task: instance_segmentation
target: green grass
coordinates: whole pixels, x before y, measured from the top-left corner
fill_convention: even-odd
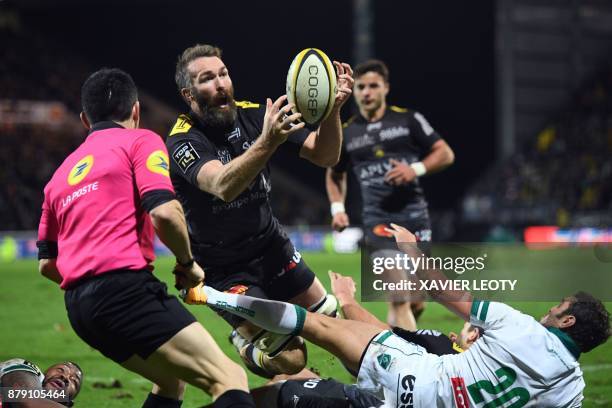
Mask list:
[[[19,261],[11,263],[0,263],[0,320],[2,327],[0,338],[0,361],[16,357],[27,358],[44,368],[57,361],[70,359],[79,363],[85,372],[85,381],[76,405],[86,407],[135,407],[140,406],[150,388],[150,383],[125,370],[86,345],[72,331],[65,312],[62,293],[58,287],[38,274],[35,261]],[[580,357],[587,385],[585,407],[612,407],[612,342]],[[326,271],[330,269],[359,278],[359,257],[355,255],[338,255],[307,253],[303,257],[329,289],[329,282]],[[237,354],[227,342],[229,326],[205,307],[188,307],[212,334],[228,355],[238,362]],[[309,367],[316,367],[324,377],[332,376],[347,383],[352,380],[335,358],[313,345],[309,345]],[[437,304],[429,304],[420,322],[420,327],[437,329],[446,332],[460,329],[462,322]],[[192,386],[187,388],[184,408],[198,407],[209,401],[208,397]],[[551,305],[547,303],[515,303],[514,307],[538,317],[546,312]],[[167,282],[172,283],[171,269],[172,259],[162,258],[157,261],[156,275]],[[379,317],[384,318],[386,311],[385,305],[380,303],[366,303],[366,307]],[[263,379],[250,375],[250,383],[253,387],[263,384]],[[119,381],[121,388],[102,388],[111,385],[114,379]]]

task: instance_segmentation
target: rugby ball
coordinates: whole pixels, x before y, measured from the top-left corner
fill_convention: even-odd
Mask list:
[[[286,84],[286,92],[289,102],[295,105],[294,110],[302,114],[302,119],[308,128],[316,129],[322,121],[328,117],[333,107],[337,88],[335,68],[324,52],[315,48],[308,48],[303,50],[293,59],[288,72]]]

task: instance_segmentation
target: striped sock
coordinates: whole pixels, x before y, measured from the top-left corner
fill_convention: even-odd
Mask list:
[[[300,333],[303,328],[307,312],[304,308],[288,303],[256,298],[244,295],[240,295],[222,292],[216,290],[207,286],[203,286],[207,296],[207,304],[213,307],[224,310],[241,317],[252,322],[256,325],[264,329],[275,333],[296,335]]]

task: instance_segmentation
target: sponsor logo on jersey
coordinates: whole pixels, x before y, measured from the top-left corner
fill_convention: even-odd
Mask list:
[[[369,123],[366,128],[366,131],[369,132],[377,130],[380,130],[382,127],[382,122],[378,121],[380,122],[373,123]]]
[[[401,388],[398,388],[398,393],[400,393],[398,397],[398,408],[414,408],[414,394],[413,394],[416,377],[412,375],[404,375],[399,382]]]
[[[357,137],[354,138],[347,143],[346,148],[349,152],[363,147],[371,145],[375,143],[375,141],[373,137],[367,134],[364,134],[364,135]]]
[[[70,186],[75,185],[81,182],[88,174],[91,170],[93,166],[94,162],[94,156],[90,154],[78,161],[69,173],[67,181]]]
[[[224,149],[217,151],[217,156],[219,160],[224,165],[230,162],[232,158],[228,150]]]
[[[389,367],[391,363],[392,359],[390,355],[385,353],[381,354],[382,355],[377,356],[377,360],[379,364],[383,369],[387,370]]]
[[[151,153],[147,159],[146,165],[148,170],[154,173],[169,177],[169,160],[167,155],[163,150],[158,150]]]
[[[424,133],[428,136],[435,132],[433,128],[421,113],[415,113],[414,116],[415,118],[420,124]]]
[[[468,397],[467,390],[463,377],[452,377],[451,381],[455,403],[456,408],[469,408],[470,406]]]
[[[200,157],[199,155],[193,147],[190,142],[183,142],[175,149],[172,155],[174,161],[181,169],[185,173]]]
[[[240,295],[246,293],[248,289],[248,286],[242,285],[237,285],[233,286],[226,291],[224,292],[232,294],[236,294]]]
[[[385,224],[378,224],[372,228],[372,232],[376,235],[382,237],[388,238],[392,238],[393,234],[387,231],[386,232],[386,228],[389,228],[389,226]]]
[[[240,128],[236,127],[234,130],[226,134],[227,138],[228,141],[231,142],[236,139],[240,138],[241,134]]]
[[[290,271],[296,268],[297,266],[301,261],[302,257],[298,250],[294,250],[294,253],[290,261],[282,268],[280,273],[276,276],[281,276]]]
[[[381,145],[377,145],[372,148],[372,152],[373,151],[375,157],[381,159],[379,158],[383,158],[385,156],[385,152],[382,146]]]
[[[399,137],[406,136],[410,135],[410,129],[406,127],[400,126],[395,126],[397,127],[392,127],[381,131],[379,136],[381,141],[385,141],[392,140]]]

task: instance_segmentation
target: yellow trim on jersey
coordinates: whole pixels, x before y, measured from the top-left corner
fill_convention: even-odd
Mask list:
[[[460,346],[453,342],[452,344],[452,348],[459,353],[460,353],[464,352],[464,348],[463,350]]]
[[[249,101],[236,101],[236,106],[244,109],[253,108],[259,108],[260,106],[260,104],[251,102]]]
[[[405,113],[409,111],[408,109],[396,106],[390,106],[390,109],[395,112],[401,113]]]
[[[349,126],[356,118],[356,116],[354,116],[350,117],[345,123],[343,123],[342,127],[345,128]]]
[[[189,131],[193,124],[191,118],[184,114],[180,114],[171,131],[170,132],[169,136],[173,136],[176,134],[185,133]]]

